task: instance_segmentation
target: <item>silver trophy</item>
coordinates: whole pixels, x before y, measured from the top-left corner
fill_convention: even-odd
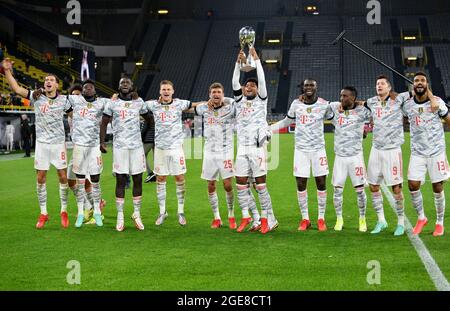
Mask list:
[[[255,40],[256,36],[255,31],[252,27],[248,26],[244,26],[246,27],[241,28],[239,32],[239,38],[241,50],[244,50],[245,46],[248,46],[249,49],[253,47],[254,47]],[[249,53],[247,57],[245,62],[241,61],[240,64],[240,70],[244,72],[249,72],[255,69],[256,69],[256,63],[254,58]]]

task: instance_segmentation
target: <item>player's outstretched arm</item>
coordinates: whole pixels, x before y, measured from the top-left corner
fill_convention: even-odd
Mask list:
[[[20,86],[15,79],[12,74],[13,63],[9,58],[5,58],[2,62],[2,65],[4,69],[6,79],[9,85],[14,92],[20,96],[24,98],[26,98],[29,94],[28,90]]]
[[[195,109],[198,105],[203,104],[209,103],[205,101],[201,101],[199,102],[192,102],[190,108],[185,110],[184,111],[184,112],[189,113],[195,113]]]
[[[270,131],[271,129],[272,133],[275,132],[276,132],[284,128],[285,128],[294,123],[294,120],[286,116],[285,119],[282,120],[275,123],[270,126]]]
[[[258,90],[259,96],[264,100],[267,96],[267,91],[265,77],[264,71],[262,66],[261,61],[257,53],[256,52],[255,48],[250,48],[249,52],[255,60],[256,66],[257,75],[258,83]]]
[[[107,128],[108,123],[111,121],[111,117],[107,115],[104,114],[102,118],[102,120],[100,128],[100,149],[102,153],[107,153],[107,149],[105,141]]]

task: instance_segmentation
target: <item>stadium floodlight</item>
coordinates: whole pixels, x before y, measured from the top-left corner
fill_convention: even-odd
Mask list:
[[[332,43],[332,45],[336,45],[340,40],[342,40],[351,46],[355,48],[378,63],[399,76],[411,84],[414,82],[390,66],[386,64],[377,58],[355,44],[349,40],[344,37],[344,36],[346,32],[345,30],[340,33]]]
[[[166,15],[170,12],[166,9],[160,9],[159,11],[158,9],[158,14],[162,15]]]
[[[280,39],[270,39],[269,38],[268,43],[280,43]]]
[[[416,37],[414,36],[406,36],[402,39],[407,40],[416,40]]]
[[[142,66],[143,64],[143,62],[136,62],[135,65],[138,66]]]
[[[72,31],[72,35],[77,36],[81,35],[80,34],[80,32],[78,31]]]
[[[278,60],[274,59],[268,59],[264,61],[266,62],[264,63],[271,64],[278,63]]]

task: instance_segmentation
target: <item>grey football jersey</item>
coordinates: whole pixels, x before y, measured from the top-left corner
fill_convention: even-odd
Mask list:
[[[63,120],[64,113],[71,111],[71,106],[65,95],[58,95],[54,98],[49,98],[42,94],[37,100],[32,99],[34,91],[30,91],[28,97],[31,103],[34,107],[36,122],[35,121],[36,131],[36,140],[39,142],[49,144],[59,144],[65,142],[65,132]]]
[[[412,96],[403,103],[403,113],[407,116],[410,123],[411,141],[411,154],[426,157],[432,157],[445,152],[446,148],[443,126],[441,122],[441,118],[445,118],[449,112],[447,107],[441,98],[437,97],[436,98],[439,104],[439,110],[433,113],[431,110],[431,102],[427,101],[422,103],[417,102]]]
[[[147,109],[153,113],[155,124],[155,144],[157,148],[164,150],[174,149],[182,146],[184,138],[182,119],[182,112],[190,108],[192,103],[188,100],[174,99],[171,103],[167,104],[161,103],[155,100],[151,100],[146,102]]]
[[[207,104],[200,104],[195,109],[196,114],[203,117],[205,143],[204,148],[205,151],[221,153],[225,153],[234,149],[233,132],[235,121],[235,104],[232,98],[225,98],[223,106],[217,109],[211,110],[209,109]]]
[[[367,100],[367,105],[371,112],[372,119],[374,124],[373,131],[373,147],[379,150],[386,150],[398,148],[404,143],[403,118],[402,107],[403,103],[399,101],[393,100],[389,97],[381,101],[378,97],[373,97]]]
[[[72,129],[72,140],[74,144],[82,146],[87,146],[91,147],[98,146],[100,142],[99,140],[100,124],[105,105],[109,102],[109,99],[103,98],[98,98],[94,101],[90,102],[86,101],[84,97],[80,95],[69,95],[68,98],[73,108]]]
[[[329,105],[334,113],[334,116],[332,122],[335,128],[334,141],[334,149],[336,154],[342,157],[354,156],[362,152],[362,144],[364,128],[365,123],[370,120],[370,110],[363,106],[358,105],[353,109],[339,113],[340,102],[334,102]]]
[[[324,119],[331,119],[334,114],[330,107],[329,102],[319,97],[316,102],[312,104],[305,104],[297,99],[293,101],[287,115],[291,119],[295,119],[296,123],[295,136],[295,145],[298,150],[307,151],[307,152],[320,150],[325,147],[324,132]]]
[[[113,147],[117,149],[136,149],[143,146],[140,129],[140,115],[145,114],[148,112],[144,101],[140,98],[137,100],[131,100],[127,101],[120,99],[115,100],[111,100],[105,105],[104,114],[112,117],[113,139]]]

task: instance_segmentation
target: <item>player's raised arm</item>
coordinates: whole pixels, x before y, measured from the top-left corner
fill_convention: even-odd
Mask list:
[[[241,49],[236,60],[232,81],[232,85],[235,97],[242,95],[242,89],[239,79],[240,81],[240,70],[239,65],[240,61],[246,61],[244,52]]]
[[[258,93],[262,100],[267,98],[267,91],[265,77],[264,71],[259,57],[254,48],[250,48],[249,52],[255,60],[256,66],[257,75],[258,83]]]
[[[431,111],[434,112],[439,111],[440,109],[440,105],[436,98],[434,96],[429,86],[428,85],[427,91],[427,95],[430,101],[431,105]]]
[[[2,61],[2,65],[4,69],[6,79],[9,85],[14,92],[20,96],[24,98],[27,98],[29,91],[26,89],[20,86],[15,79],[12,74],[13,63],[9,58],[6,58]]]

